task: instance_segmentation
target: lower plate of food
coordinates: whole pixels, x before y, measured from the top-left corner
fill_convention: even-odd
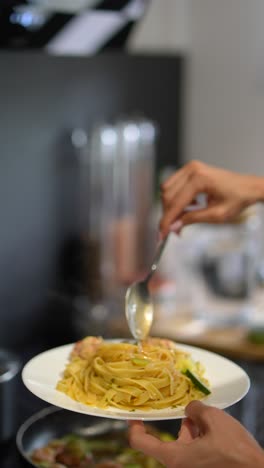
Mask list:
[[[53,405],[72,411],[105,418],[122,419],[158,420],[183,418],[186,405],[193,400],[203,400],[206,404],[223,409],[229,407],[243,398],[249,390],[250,384],[249,377],[243,369],[231,361],[217,354],[195,347],[175,343],[169,340],[150,338],[138,344],[132,341],[116,340],[105,340],[99,337],[87,337],[74,344],[66,345],[43,352],[29,361],[23,369],[22,378],[25,385],[35,395]]]

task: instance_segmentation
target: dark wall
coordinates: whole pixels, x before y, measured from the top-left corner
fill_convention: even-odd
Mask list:
[[[78,185],[76,161],[65,134],[72,128],[80,126],[89,129],[96,120],[115,118],[118,114],[139,111],[158,122],[160,131],[158,166],[180,162],[182,62],[181,57],[135,57],[124,55],[103,55],[93,58],[56,58],[41,54],[0,52],[0,254],[0,345],[14,346],[37,338],[43,329],[47,334],[48,302],[48,291],[56,288],[58,252],[63,242],[78,230],[78,212],[75,204]],[[56,319],[54,314],[49,319]]]

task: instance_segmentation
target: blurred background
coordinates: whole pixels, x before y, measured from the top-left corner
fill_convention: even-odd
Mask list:
[[[151,261],[157,240],[160,213],[159,184],[176,169],[189,160],[196,159],[233,170],[264,175],[264,59],[263,0],[74,0],[2,0],[0,6],[0,229],[0,347],[15,354],[20,366],[35,354],[43,350],[79,339],[88,334],[109,337],[130,337],[124,314],[124,295],[128,284],[144,275]],[[254,206],[238,224],[218,227],[198,226],[186,228],[181,237],[171,236],[158,272],[152,283],[155,312],[153,334],[212,349],[236,360],[249,372],[253,384],[248,396],[230,411],[264,444],[263,370],[264,352],[264,219],[261,206]],[[14,428],[43,405],[23,388],[19,379],[19,393]],[[20,467],[7,445],[1,467]]]

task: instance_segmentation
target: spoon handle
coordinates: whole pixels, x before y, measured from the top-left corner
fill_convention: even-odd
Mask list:
[[[150,280],[153,275],[157,269],[160,258],[166,246],[169,235],[169,233],[158,245],[153,261],[151,266],[150,271],[146,279],[147,281]]]

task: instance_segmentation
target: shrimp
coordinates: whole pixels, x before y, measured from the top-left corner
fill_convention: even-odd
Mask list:
[[[95,354],[99,346],[103,343],[103,339],[100,337],[98,337],[89,336],[77,342],[74,347],[71,353],[71,358],[78,356],[84,359],[86,359],[90,357]]]

